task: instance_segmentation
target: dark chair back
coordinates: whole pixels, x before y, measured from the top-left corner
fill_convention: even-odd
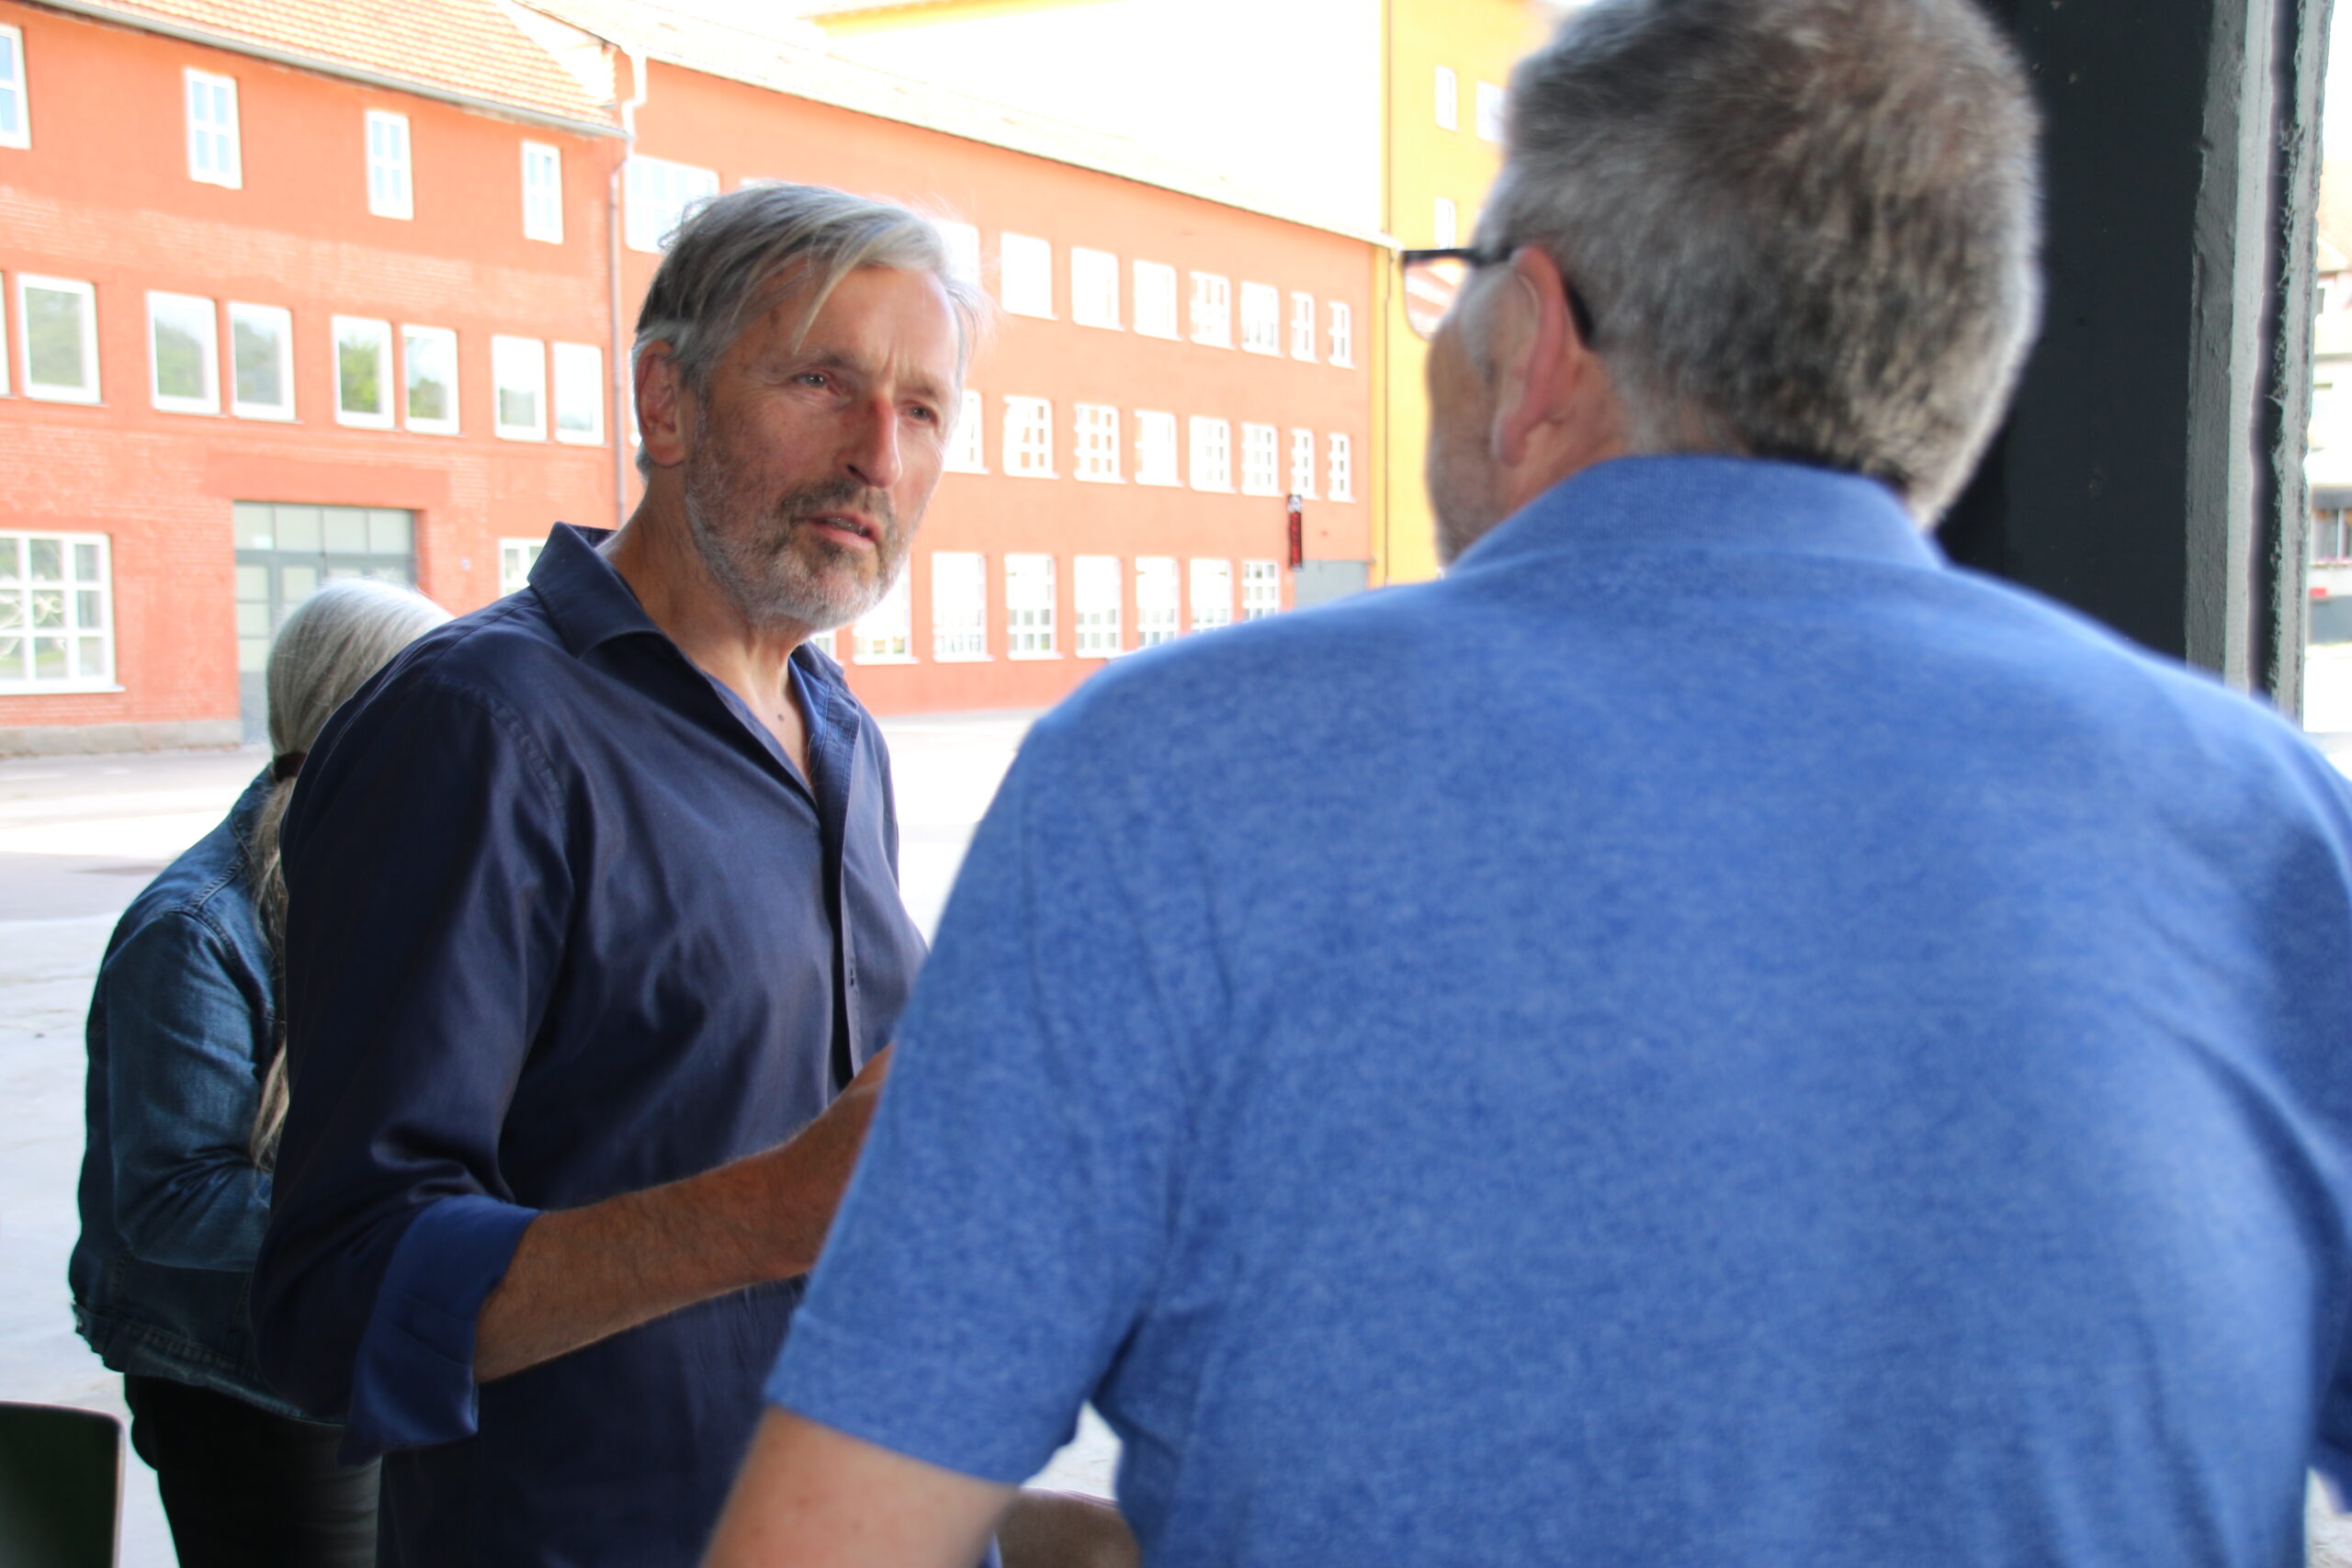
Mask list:
[[[118,1553],[123,1445],[119,1423],[110,1416],[87,1410],[33,1404],[0,1403],[0,1562],[10,1568],[114,1568]]]

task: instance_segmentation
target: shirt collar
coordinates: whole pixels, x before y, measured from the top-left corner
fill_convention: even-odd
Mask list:
[[[1622,457],[1596,465],[1562,481],[1490,531],[1460,557],[1453,570],[1481,570],[1563,550],[1682,547],[1840,556],[1927,568],[1943,564],[1940,553],[1886,486],[1856,474],[1774,461],[1709,456]]]

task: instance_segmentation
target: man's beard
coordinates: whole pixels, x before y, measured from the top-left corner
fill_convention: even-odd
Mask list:
[[[905,564],[912,526],[902,527],[888,494],[842,477],[786,492],[763,505],[748,497],[725,430],[711,426],[687,455],[684,488],[684,512],[696,548],[717,584],[752,626],[767,630],[791,625],[822,632],[854,621],[886,597]],[[870,553],[816,535],[808,519],[841,511],[855,511],[876,529]]]

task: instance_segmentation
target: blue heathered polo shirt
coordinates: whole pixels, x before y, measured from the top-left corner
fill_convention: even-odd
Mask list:
[[[2352,826],[2341,781],[2278,716],[2048,604],[1944,564],[1883,490],[1850,476],[1725,458],[1611,462],[1560,486],[1468,552],[1449,579],[1194,638],[1113,667],[1035,729],[978,835],[911,1005],[866,1157],[768,1390],[773,1400],[876,1443],[1001,1483],[1029,1474],[1091,1395],[1125,1442],[1118,1492],[1156,1568],[1170,1564],[2278,1565],[2299,1562],[2305,1461],[2352,1426],[2337,1383],[2352,1250]]]

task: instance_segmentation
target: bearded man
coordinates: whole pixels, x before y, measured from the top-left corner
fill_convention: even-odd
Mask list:
[[[647,295],[633,355],[644,500],[617,533],[557,525],[526,589],[427,637],[334,717],[310,758],[283,841],[294,921],[286,961],[295,1090],[253,1305],[266,1374],[304,1407],[346,1414],[351,1457],[383,1456],[385,1564],[686,1564],[699,1553],[757,1418],[760,1389],[854,1161],[923,944],[897,892],[895,813],[884,738],[808,635],[853,621],[892,586],[938,479],[979,309],[928,222],[903,209],[812,186],[768,186],[714,201],[679,233]]]

